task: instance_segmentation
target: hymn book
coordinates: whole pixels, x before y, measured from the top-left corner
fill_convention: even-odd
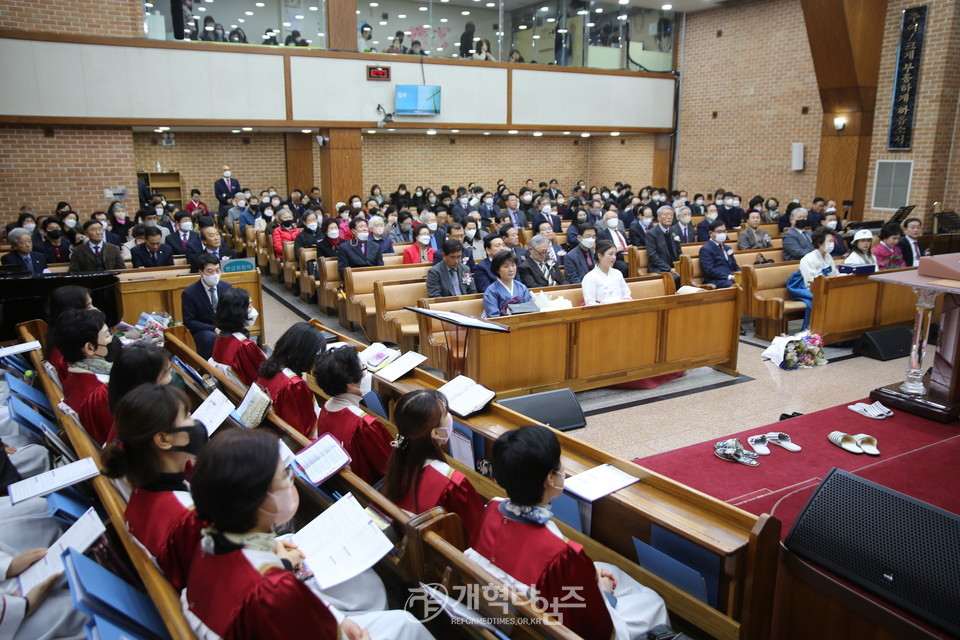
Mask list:
[[[260,424],[271,405],[271,400],[269,396],[258,384],[254,383],[249,388],[240,405],[231,415],[246,428],[255,428]]]
[[[11,504],[15,504],[29,498],[46,495],[98,475],[100,471],[92,458],[88,457],[75,462],[51,470],[9,485],[8,492]]]
[[[468,416],[480,410],[497,396],[494,392],[466,376],[461,375],[448,382],[437,390],[446,397],[450,412],[462,417]]]
[[[311,483],[319,485],[351,462],[351,457],[336,438],[332,435],[327,433],[296,454],[294,458],[306,474]]]

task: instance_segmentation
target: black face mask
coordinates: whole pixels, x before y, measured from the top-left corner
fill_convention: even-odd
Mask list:
[[[170,429],[169,433],[185,432],[189,433],[189,443],[184,446],[171,446],[168,451],[179,452],[184,452],[197,457],[204,445],[208,442],[209,438],[206,427],[202,422],[194,420],[194,424],[189,427],[181,427]]]
[[[292,228],[293,224],[293,220],[285,220],[281,222],[281,226],[285,229],[287,229]]]
[[[48,237],[52,240],[58,240],[62,237],[62,233],[61,230],[51,230],[47,232]]]
[[[119,337],[114,336],[111,342],[106,346],[107,350],[107,355],[103,358],[108,362],[114,362],[119,355],[123,348],[123,345]]]
[[[802,229],[807,226],[807,220],[805,219],[799,219],[795,221],[797,229]]]

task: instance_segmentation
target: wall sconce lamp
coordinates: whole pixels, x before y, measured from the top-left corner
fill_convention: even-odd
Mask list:
[[[846,118],[842,116],[834,118],[833,122],[836,130],[838,131],[842,130],[845,126],[846,122]]]

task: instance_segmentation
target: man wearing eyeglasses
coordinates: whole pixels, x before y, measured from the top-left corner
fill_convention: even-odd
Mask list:
[[[549,259],[551,247],[549,239],[542,234],[532,237],[528,250],[529,259],[521,263],[518,269],[518,275],[523,283],[529,288],[552,286],[568,284],[558,265]]]

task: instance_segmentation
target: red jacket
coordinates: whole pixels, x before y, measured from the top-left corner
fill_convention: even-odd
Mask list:
[[[299,227],[296,227],[286,230],[279,226],[275,228],[272,236],[275,255],[278,259],[283,257],[283,242],[288,241],[294,241],[297,236],[303,229]]]

